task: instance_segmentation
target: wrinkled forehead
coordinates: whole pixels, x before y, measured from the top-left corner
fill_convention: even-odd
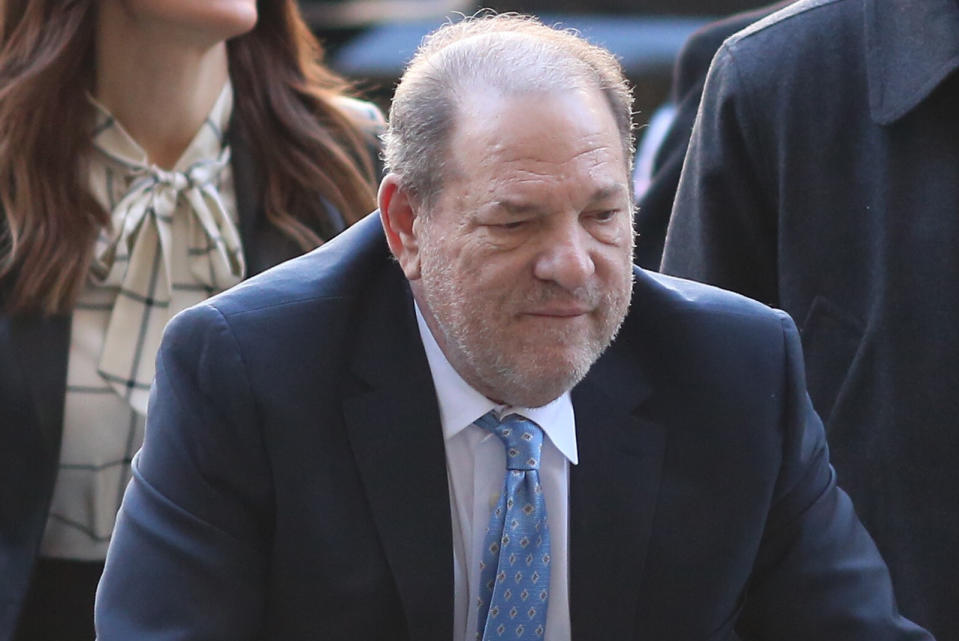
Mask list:
[[[625,182],[629,173],[629,164],[614,115],[602,91],[588,85],[574,85],[558,89],[528,89],[506,91],[487,85],[474,85],[468,93],[461,94],[455,105],[447,163],[450,169],[460,174],[469,174],[481,170],[491,173],[497,165],[508,164],[523,167],[526,171],[562,174],[576,165],[612,165],[621,170],[622,178]]]

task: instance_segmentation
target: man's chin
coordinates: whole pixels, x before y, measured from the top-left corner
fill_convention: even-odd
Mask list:
[[[585,376],[595,359],[581,357],[573,359],[537,359],[535,366],[530,367],[528,362],[523,366],[514,367],[502,372],[496,385],[492,386],[492,394],[486,394],[491,398],[496,398],[509,405],[534,408],[544,406],[572,389]]]

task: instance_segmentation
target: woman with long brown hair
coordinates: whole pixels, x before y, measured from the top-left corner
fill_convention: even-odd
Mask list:
[[[132,456],[141,441],[155,350],[164,325],[174,313],[331,237],[374,208],[376,132],[381,121],[374,106],[346,97],[347,84],[320,64],[321,48],[302,20],[294,0],[4,0],[0,28],[0,462],[0,640],[93,639],[92,601]]]

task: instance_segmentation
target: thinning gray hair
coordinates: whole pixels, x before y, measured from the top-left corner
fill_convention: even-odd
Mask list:
[[[389,126],[384,136],[384,153],[387,169],[399,175],[403,185],[426,209],[440,189],[449,169],[449,143],[460,104],[481,91],[497,91],[507,96],[533,92],[566,91],[597,87],[605,96],[618,127],[629,172],[633,155],[632,114],[632,93],[618,60],[607,50],[591,44],[572,31],[546,26],[535,18],[516,14],[481,13],[458,22],[445,24],[425,38],[407,67],[396,89],[389,115]]]

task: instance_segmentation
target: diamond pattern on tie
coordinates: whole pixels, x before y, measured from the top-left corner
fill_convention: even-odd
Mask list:
[[[515,413],[498,420],[492,411],[475,421],[477,425],[497,435],[505,445],[506,463],[504,487],[497,506],[492,512],[480,564],[481,568],[477,640],[541,641],[544,637],[548,599],[549,569],[549,534],[545,501],[539,479],[539,467],[544,435],[539,425]],[[529,599],[534,593],[538,599]]]

